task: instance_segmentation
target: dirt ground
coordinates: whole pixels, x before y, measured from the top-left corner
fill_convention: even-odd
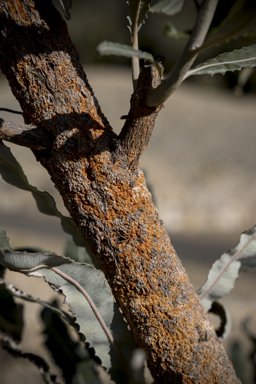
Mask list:
[[[204,282],[211,264],[224,252],[238,244],[241,232],[255,225],[256,207],[255,189],[256,185],[255,170],[256,161],[255,96],[247,95],[241,98],[225,91],[204,87],[197,87],[184,84],[168,101],[160,114],[149,145],[142,157],[142,166],[153,192],[160,215],[195,288],[199,288]],[[66,239],[62,232],[58,219],[44,216],[38,212],[33,199],[28,192],[17,190],[0,179],[1,198],[0,203],[0,228],[6,230],[13,246],[38,246],[62,254]],[[89,67],[86,72],[102,108],[117,134],[123,125],[120,116],[127,114],[132,87],[129,70],[121,68]],[[245,340],[241,329],[241,321],[247,316],[253,316],[255,335],[256,327],[255,274],[243,274],[229,296],[222,301],[230,312],[233,323],[231,336],[224,344],[227,350],[234,339]],[[31,183],[41,189],[49,191],[56,199],[59,208],[64,214],[66,211],[46,172],[38,165],[29,150],[5,143],[11,148],[23,167]],[[39,308],[33,304],[27,303],[25,312],[26,324],[22,346],[26,352],[37,352],[40,347],[43,355],[47,352],[41,347],[42,338],[39,334],[41,325],[38,315]],[[23,383],[27,382],[26,366],[31,364],[24,361],[20,364],[9,358],[3,351],[0,356],[0,367],[1,371],[0,384]],[[52,290],[40,279],[20,277],[17,273],[8,273],[7,280],[26,292],[46,300],[53,296]],[[20,109],[11,93],[5,80],[0,83],[0,107]],[[30,367],[29,380],[36,384],[42,382],[37,371]],[[11,120],[22,122],[22,117],[1,112],[1,117]]]

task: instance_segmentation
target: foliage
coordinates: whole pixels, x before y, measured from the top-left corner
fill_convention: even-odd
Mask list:
[[[25,300],[37,303],[45,307],[43,314],[46,323],[46,316],[51,317],[58,325],[60,317],[79,332],[81,340],[86,340],[86,346],[94,349],[93,358],[109,371],[113,380],[119,382],[121,378],[128,376],[129,364],[136,346],[116,303],[102,272],[87,264],[77,263],[67,258],[48,253],[19,251],[11,250],[5,231],[0,231],[1,242],[0,247],[0,262],[3,267],[26,274],[28,276],[43,277],[53,290],[62,293],[65,297],[65,301],[69,306],[75,318],[56,307],[56,303],[50,304],[39,299],[34,298],[5,283],[3,278],[1,286],[1,299],[6,305],[0,324],[3,331],[14,339],[20,341],[23,326],[22,307],[14,303],[13,296]],[[47,325],[48,344],[52,345],[51,338],[60,332],[60,326],[54,325],[48,318]],[[62,335],[62,343],[59,347],[59,354],[63,353],[65,342]],[[69,349],[69,353],[76,359],[75,352]],[[65,370],[64,361],[62,369]],[[90,364],[90,370],[94,367]]]
[[[234,286],[235,281],[238,276],[239,272],[247,270],[256,271],[256,226],[242,234],[238,245],[233,249],[223,254],[213,265],[210,271],[206,282],[197,292],[206,310],[210,309],[213,302],[227,295]]]
[[[32,252],[12,250],[5,232],[0,230],[0,295],[4,311],[0,311],[0,329],[5,336],[2,340],[2,344],[9,352],[31,360],[38,366],[46,383],[56,383],[56,378],[50,374],[48,365],[40,357],[23,353],[15,344],[21,340],[23,327],[23,307],[15,303],[14,298],[30,301],[43,306],[42,317],[45,323],[46,345],[51,351],[55,361],[61,368],[66,382],[79,383],[79,374],[94,383],[100,382],[95,370],[95,362],[106,368],[112,379],[118,383],[143,383],[142,374],[145,356],[136,346],[102,273],[98,268],[97,262],[81,238],[72,219],[64,216],[57,210],[54,199],[47,193],[31,185],[19,164],[7,147],[0,143],[0,172],[4,180],[16,187],[30,192],[35,200],[40,212],[60,219],[64,231],[72,237],[69,241],[65,257],[36,250]],[[169,24],[169,36],[175,38],[184,37],[188,38],[188,42],[180,59],[172,70],[148,98],[149,105],[156,106],[165,101],[182,82],[191,75],[224,73],[230,71],[256,66],[256,49],[254,45],[222,54],[190,69],[197,55],[206,48],[235,37],[242,36],[255,27],[256,3],[248,0],[238,0],[230,10],[228,15],[217,28],[211,29],[211,24],[217,2],[213,8],[206,7],[211,3],[207,0],[201,3],[194,1],[198,8],[198,16],[192,34],[177,30],[173,24]],[[223,339],[230,329],[230,322],[226,311],[218,301],[232,289],[240,271],[245,270],[255,270],[256,248],[255,244],[256,227],[244,232],[237,247],[225,253],[215,262],[210,271],[206,283],[197,291],[206,310],[220,315],[223,327],[217,331],[218,336]],[[138,34],[147,18],[148,13],[163,13],[170,16],[182,10],[183,0],[165,0],[151,1],[129,0],[128,5],[128,26],[131,34],[132,46],[108,42],[101,43],[97,48],[101,55],[119,55],[128,57],[133,59],[135,86],[139,69],[139,59],[147,60],[161,70],[156,59],[150,53],[140,51],[138,45]],[[5,268],[30,276],[43,277],[52,289],[63,294],[73,316],[58,308],[56,302],[50,303],[34,298],[5,282],[4,277]],[[72,1],[60,0],[66,17],[69,19]],[[71,338],[66,323],[74,329],[80,341],[75,341]]]
[[[251,68],[256,66],[256,45],[252,45],[249,47],[245,47],[238,50],[235,50],[231,52],[225,53],[219,55],[215,58],[209,60],[204,63],[199,65],[187,73],[186,78],[192,75],[202,75],[207,74],[212,76],[217,73],[225,74],[227,71],[231,71],[240,70],[244,68]]]
[[[247,317],[242,321],[241,328],[246,338],[246,341],[250,344],[249,351],[245,351],[245,347],[243,342],[237,338],[232,341],[229,350],[229,356],[231,360],[237,375],[243,383],[247,383],[249,381],[255,383],[256,379],[256,366],[255,362],[256,352],[256,335],[252,332],[251,328],[252,324],[252,317]],[[248,359],[252,369],[252,374],[248,373]]]

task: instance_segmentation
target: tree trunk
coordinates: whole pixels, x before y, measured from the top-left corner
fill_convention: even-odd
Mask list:
[[[144,348],[148,357],[148,365],[156,383],[239,383],[222,346],[219,342],[197,295],[188,279],[187,275],[171,244],[148,190],[139,163],[139,159],[149,140],[157,114],[161,108],[148,108],[145,102],[146,92],[159,83],[158,73],[150,66],[145,66],[140,75],[137,88],[131,100],[131,108],[119,138],[113,131],[101,110],[80,64],[78,55],[70,39],[64,22],[49,0],[2,0],[0,10],[0,66],[21,106],[26,126],[17,131],[14,124],[2,123],[0,138],[30,147],[38,160],[48,171],[65,204],[81,233],[95,255],[128,322],[138,346]]]

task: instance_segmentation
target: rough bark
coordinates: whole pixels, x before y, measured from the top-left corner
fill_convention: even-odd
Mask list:
[[[114,133],[102,112],[84,73],[77,53],[71,42],[64,22],[49,1],[17,0],[3,0],[0,9],[0,66],[9,81],[12,91],[20,103],[26,123],[37,127],[38,141],[43,129],[45,133],[44,149],[40,148],[41,142],[30,146],[39,162],[47,169],[67,208],[84,238],[97,258],[115,297],[129,323],[137,344],[145,350],[148,356],[148,364],[156,383],[239,383],[221,344],[217,340],[214,330],[172,246],[147,188],[138,160],[148,141],[159,109],[145,107],[145,94],[152,85],[152,79],[140,81],[133,97],[139,107],[132,106],[120,137]],[[3,123],[6,138],[11,141],[12,129]],[[19,134],[19,145],[27,145],[28,141]],[[145,76],[146,67],[141,76]]]

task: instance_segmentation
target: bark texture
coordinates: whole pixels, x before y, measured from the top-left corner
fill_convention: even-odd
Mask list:
[[[64,22],[48,0],[3,0],[0,9],[0,66],[9,81],[12,91],[20,103],[26,123],[37,127],[38,139],[45,130],[45,140],[43,147],[31,145],[37,160],[47,169],[67,208],[84,238],[89,244],[108,280],[116,299],[129,323],[137,344],[145,350],[148,356],[148,364],[156,383],[238,383],[232,367],[194,290],[163,226],[146,185],[138,160],[148,141],[159,109],[146,107],[145,94],[155,83],[155,74],[146,67],[143,71],[136,91],[132,98],[131,109],[120,137],[115,134],[101,110],[80,64],[78,55],[70,39]],[[11,141],[12,129],[3,123],[6,138]],[[24,138],[24,146],[28,143]]]

